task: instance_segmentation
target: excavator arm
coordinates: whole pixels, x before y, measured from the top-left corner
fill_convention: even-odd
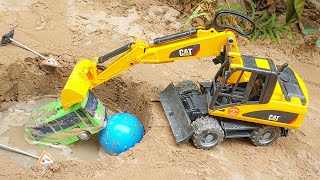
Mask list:
[[[61,94],[61,98],[62,104],[65,110],[72,106],[72,105],[83,101],[88,91],[136,65],[140,63],[156,64],[172,62],[178,60],[185,60],[193,58],[199,58],[215,56],[219,55],[223,48],[228,49],[228,55],[233,56],[232,63],[241,66],[243,64],[236,41],[236,37],[230,27],[220,32],[218,32],[215,28],[201,27],[196,28],[188,31],[171,35],[145,42],[143,41],[138,41],[126,45],[110,53],[98,58],[97,62],[88,60],[82,60],[77,63],[68,80]],[[100,65],[102,63],[117,55],[121,55],[105,67]]]
[[[137,64],[142,63],[155,64],[172,62],[178,60],[186,60],[192,58],[201,58],[205,57],[216,56],[220,54],[222,47],[228,45],[228,39],[234,39],[235,41],[235,36],[233,32],[229,31],[219,33],[213,30],[197,30],[197,33],[190,37],[186,38],[176,41],[168,43],[154,44],[148,44],[144,42],[140,41],[136,42],[130,46],[132,48],[122,55],[122,56],[115,60],[109,65],[106,68],[103,72],[97,74],[97,78],[92,81],[91,88],[93,88],[102,83],[127,70]],[[235,53],[239,53],[239,51],[236,43],[233,43],[231,52]]]

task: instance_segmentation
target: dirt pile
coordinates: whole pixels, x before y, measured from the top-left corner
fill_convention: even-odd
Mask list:
[[[41,65],[41,60],[38,58],[26,58],[21,61],[23,62],[6,64],[0,67],[0,71],[3,76],[0,80],[0,82],[4,85],[0,87],[1,92],[0,97],[1,104],[0,109],[2,111],[7,108],[7,104],[11,104],[9,103],[12,102],[22,101],[32,97],[44,95],[50,95],[59,94],[59,89],[63,88],[64,83],[67,79],[67,75],[66,75],[69,71],[65,68],[57,69]]]
[[[208,151],[199,150],[194,148],[191,143],[180,145],[176,144],[161,106],[157,101],[159,91],[163,89],[171,82],[178,82],[185,78],[196,81],[210,81],[217,70],[210,59],[202,59],[155,65],[138,65],[116,78],[101,85],[94,90],[95,94],[105,103],[111,103],[122,110],[133,114],[141,120],[147,132],[141,143],[129,151],[118,156],[105,156],[101,159],[90,161],[66,160],[45,169],[35,167],[29,168],[23,168],[24,164],[18,163],[13,163],[10,155],[0,157],[0,177],[32,179],[30,178],[84,178],[88,177],[113,179],[118,178],[148,179],[155,178],[167,179],[167,177],[178,179],[195,178],[254,179],[289,178],[317,179],[320,175],[320,154],[318,150],[320,145],[318,118],[320,114],[319,91],[320,83],[315,77],[320,76],[319,57],[320,51],[313,46],[309,46],[304,36],[297,36],[298,45],[292,45],[290,40],[284,40],[281,46],[266,41],[262,42],[257,41],[251,42],[243,38],[239,38],[239,45],[242,53],[271,58],[278,63],[288,62],[301,76],[307,84],[310,95],[310,109],[301,129],[291,131],[288,138],[280,138],[274,145],[267,147],[254,147],[248,139],[227,140],[215,149]],[[166,4],[154,0],[146,1],[135,0],[129,1],[92,1],[69,0],[65,2],[57,2],[48,0],[24,1],[23,6],[12,0],[5,0],[0,3],[0,31],[3,35],[11,28],[16,27],[15,38],[44,54],[49,52],[57,58],[64,68],[57,69],[41,66],[40,61],[28,52],[11,45],[0,47],[0,110],[4,110],[16,102],[21,102],[38,96],[49,95],[59,95],[75,63],[81,58],[91,59],[93,55],[102,55],[136,39],[136,33],[141,34],[140,38],[153,38],[175,33],[183,27],[184,21],[179,19],[178,12]],[[93,140],[91,145],[79,145],[78,157],[89,152],[80,150],[98,146]],[[15,155],[19,161],[26,157]],[[35,151],[42,150],[40,146],[35,146]],[[4,123],[0,119],[0,126]]]

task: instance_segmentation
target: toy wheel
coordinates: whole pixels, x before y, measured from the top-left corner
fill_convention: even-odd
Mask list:
[[[279,127],[267,126],[263,126],[253,131],[250,138],[252,142],[255,146],[265,146],[271,144],[275,141],[277,140],[280,135],[281,130]]]
[[[198,85],[194,82],[189,80],[185,80],[181,82],[176,85],[175,88],[176,92],[180,95],[192,92],[193,91],[197,91],[198,89]]]
[[[91,135],[91,133],[87,131],[84,131],[76,137],[80,138],[79,139],[79,140],[85,141],[89,139]]]
[[[206,116],[197,119],[193,122],[193,126],[195,130],[195,132],[192,139],[195,146],[200,149],[211,149],[215,147],[223,141],[224,136],[224,132],[221,127],[218,121],[212,117]]]

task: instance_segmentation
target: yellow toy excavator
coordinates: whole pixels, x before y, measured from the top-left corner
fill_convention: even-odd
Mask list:
[[[160,99],[173,133],[178,143],[184,143],[191,139],[197,148],[208,149],[213,148],[226,138],[249,137],[255,145],[260,146],[271,144],[280,136],[287,136],[288,129],[300,127],[308,106],[308,92],[303,82],[297,73],[286,64],[278,66],[270,59],[243,55],[239,52],[234,31],[244,36],[250,35],[254,30],[255,26],[252,20],[245,16],[233,11],[223,10],[216,13],[214,18],[206,26],[144,42],[138,41],[126,45],[110,53],[98,58],[96,62],[88,60],[82,60],[76,65],[67,82],[62,92],[61,97],[63,108],[66,110],[85,99],[88,91],[139,63],[148,63],[152,64],[172,62],[176,60],[184,60],[192,58],[215,57],[212,62],[222,65],[211,82],[197,83],[189,81],[183,81],[176,85],[171,84],[160,93]],[[117,55],[121,55],[106,67],[99,64]]]

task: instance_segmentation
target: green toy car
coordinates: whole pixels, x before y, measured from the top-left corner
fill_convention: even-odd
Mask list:
[[[66,145],[70,144],[79,140],[85,140],[89,139],[91,134],[94,134],[105,128],[107,122],[108,116],[107,110],[104,106],[94,95],[90,90],[86,96],[85,100],[81,103],[76,104],[74,105],[66,111],[63,108],[60,100],[55,101],[48,104],[34,111],[31,116],[25,128],[26,133],[28,134],[33,141],[47,143]]]

